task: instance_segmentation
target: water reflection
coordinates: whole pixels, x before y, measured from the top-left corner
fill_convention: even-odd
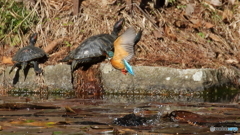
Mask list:
[[[224,87],[219,87],[217,88],[212,88],[204,91],[203,94],[204,102],[216,102],[221,103],[236,102],[240,101],[240,99],[238,95],[240,94],[240,90],[239,89]]]
[[[198,94],[186,94],[172,95],[168,94],[164,95],[141,95],[107,94],[99,96],[89,95],[77,95],[72,91],[63,91],[57,90],[54,92],[50,93],[46,91],[38,92],[23,90],[14,90],[9,92],[8,95],[0,96],[0,100],[4,101],[0,104],[1,108],[1,120],[0,125],[12,125],[9,127],[3,127],[2,133],[8,133],[10,128],[14,132],[19,133],[23,131],[23,126],[29,132],[34,133],[38,133],[38,129],[41,127],[41,132],[50,133],[53,131],[60,131],[67,134],[81,132],[85,134],[104,133],[119,134],[119,132],[123,134],[129,133],[154,134],[158,134],[162,133],[167,134],[175,134],[179,133],[188,134],[206,134],[221,134],[217,132],[210,133],[210,127],[220,123],[226,125],[219,125],[222,126],[238,126],[238,121],[240,124],[239,104],[231,103],[229,102],[239,102],[239,90],[223,88],[216,88],[214,89],[210,89]],[[133,124],[137,126],[122,126],[120,125],[130,125]],[[32,125],[33,130],[29,130],[29,125]],[[174,118],[173,122],[169,117]],[[47,126],[49,128],[43,128]],[[169,115],[174,113],[174,115]],[[120,119],[125,117],[125,119]]]
[[[74,91],[65,91],[57,90],[50,93],[48,92],[38,92],[30,91],[26,89],[18,89],[7,92],[9,96],[22,97],[34,97],[42,99],[63,98],[72,99],[70,98],[91,99],[102,99],[106,101],[109,101],[113,103],[136,103],[157,102],[166,103],[171,102],[169,103],[178,102],[214,102],[221,103],[236,102],[240,101],[240,90],[231,88],[223,87],[219,87],[217,88],[213,88],[209,89],[197,94],[179,94],[172,95],[168,94],[164,95],[144,95],[138,94],[134,95],[118,94],[106,94],[97,96],[91,95],[76,95]]]

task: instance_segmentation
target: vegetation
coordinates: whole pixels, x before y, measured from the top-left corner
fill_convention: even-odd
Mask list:
[[[1,15],[0,22],[1,22],[0,27],[0,40],[2,44],[6,44],[15,45],[20,43],[22,35],[26,34],[36,23],[38,19],[34,10],[27,9],[22,2],[18,3],[13,0],[2,0],[4,1],[0,1],[0,17]]]

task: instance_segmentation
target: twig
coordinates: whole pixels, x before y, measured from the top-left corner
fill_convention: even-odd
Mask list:
[[[144,15],[153,25],[157,30],[159,28],[152,20],[139,6],[135,3],[132,3],[132,5],[136,6]]]

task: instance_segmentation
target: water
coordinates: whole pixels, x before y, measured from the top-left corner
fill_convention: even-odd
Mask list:
[[[173,95],[113,95],[91,96],[81,96],[68,93],[69,94],[30,93],[25,91],[20,93],[16,92],[10,92],[9,95],[2,95],[0,98],[0,134],[49,134],[53,135],[70,134],[95,134],[99,133],[106,134],[168,134],[235,134],[240,131],[233,132],[231,131],[215,131],[211,132],[209,128],[218,127],[235,127],[240,128],[240,108],[239,99],[240,101],[239,90],[234,89],[218,88],[205,91],[201,94]],[[140,123],[140,125],[134,126],[122,126],[127,123]],[[117,125],[117,120],[124,121],[123,125]]]

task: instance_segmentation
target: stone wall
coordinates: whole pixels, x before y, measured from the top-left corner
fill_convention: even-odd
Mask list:
[[[158,94],[169,92],[178,93],[183,93],[203,91],[204,89],[227,84],[232,83],[237,77],[239,73],[238,70],[224,68],[216,69],[179,69],[167,67],[138,66],[132,66],[135,73],[135,76],[129,74],[125,75],[118,70],[114,69],[109,63],[101,63],[100,68],[102,86],[105,92],[110,93],[147,94],[145,93]],[[43,68],[45,74],[37,76],[31,67],[25,77],[23,70],[17,70],[17,68],[10,74],[8,73],[11,67],[9,66],[2,66],[0,76],[0,86],[11,89],[17,88],[24,89],[36,89],[40,87],[46,87],[50,90],[54,90],[58,89],[65,90],[73,90],[72,75],[70,65],[63,64],[59,64],[55,65],[50,65]]]
[[[155,93],[157,94],[169,92],[176,93],[180,93],[178,92],[184,93],[202,91],[207,88],[218,86],[231,83],[235,79],[234,76],[238,74],[237,70],[223,68],[217,69],[179,69],[167,67],[138,66],[133,66],[133,71],[134,69],[135,74],[134,76],[130,74],[125,75],[115,69],[108,63],[102,63],[100,69],[102,77],[102,82],[105,92],[110,93],[127,93],[131,94],[133,93],[137,94],[140,93]]]

